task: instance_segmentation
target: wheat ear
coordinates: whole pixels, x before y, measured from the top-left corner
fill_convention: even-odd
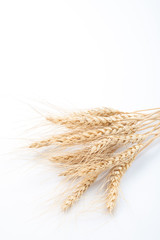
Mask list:
[[[52,136],[33,143],[28,147],[36,149],[55,145],[59,155],[55,155],[55,148],[49,149],[49,153],[53,154],[49,159],[60,171],[59,175],[64,177],[68,180],[77,180],[81,179],[81,182],[75,185],[72,192],[69,195],[63,202],[62,209],[66,210],[70,208],[96,180],[100,174],[107,175],[104,182],[108,185],[105,191],[105,200],[107,209],[112,212],[115,206],[118,195],[121,178],[125,173],[138,154],[151,144],[156,138],[160,137],[160,108],[136,111],[132,112],[124,112],[108,108],[96,108],[83,111],[74,112],[62,117],[46,116],[46,120],[51,122],[52,124],[63,125],[68,131],[64,133]]]
[[[80,183],[80,184],[77,185],[73,193],[66,198],[62,205],[62,210],[66,210],[72,206],[75,202],[79,200],[79,199],[83,194],[91,185],[96,179],[97,177],[97,175],[89,175],[89,176],[83,179]]]

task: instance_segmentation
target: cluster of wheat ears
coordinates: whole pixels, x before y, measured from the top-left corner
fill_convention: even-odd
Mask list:
[[[50,137],[50,138],[35,142],[28,147],[33,148],[40,148],[55,145],[60,149],[60,154],[51,156],[49,160],[61,169],[60,176],[65,176],[66,180],[77,179],[78,183],[74,184],[73,190],[67,198],[65,198],[62,204],[62,209],[66,210],[70,208],[97,179],[100,174],[106,173],[104,181],[106,182],[104,191],[105,193],[105,203],[108,210],[112,212],[115,206],[118,195],[121,178],[139,153],[149,145],[153,141],[160,136],[160,108],[136,111],[134,112],[124,112],[108,108],[96,108],[96,109],[74,112],[61,117],[47,116],[45,119],[53,124],[62,125],[67,128],[67,132]]]

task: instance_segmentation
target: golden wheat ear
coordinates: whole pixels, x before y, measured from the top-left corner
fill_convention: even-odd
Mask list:
[[[100,174],[104,173],[106,175],[105,182],[106,189],[104,189],[106,207],[111,213],[116,205],[119,190],[120,180],[132,163],[138,154],[151,144],[156,138],[160,137],[160,108],[136,111],[134,112],[124,112],[108,108],[97,108],[84,111],[74,112],[62,117],[46,116],[46,121],[50,121],[54,125],[64,125],[68,131],[57,135],[53,135],[49,138],[40,140],[42,141],[32,143],[29,147],[35,149],[46,147],[50,147],[48,152],[53,154],[49,158],[52,164],[54,164],[61,170],[59,175],[64,177],[72,184],[70,180],[81,181],[73,186],[73,191],[64,200],[62,204],[62,210],[68,210],[74,203],[78,201],[85,191],[96,181]],[[57,145],[59,155],[57,155],[54,149],[51,151],[52,145]]]

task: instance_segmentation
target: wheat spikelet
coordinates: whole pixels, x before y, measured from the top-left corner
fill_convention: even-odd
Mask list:
[[[120,111],[110,108],[102,107],[104,108],[97,108],[84,111],[76,112],[75,112],[70,115],[75,116],[84,116],[88,115],[99,116],[106,117],[117,114],[121,113]]]
[[[106,136],[120,134],[130,134],[134,132],[136,128],[136,125],[131,125],[115,124],[117,125],[112,125],[108,127],[100,128],[96,128],[91,130],[85,131],[79,131],[79,133],[75,133],[75,134],[71,132],[52,137],[45,140],[44,140],[37,142],[34,143],[29,146],[31,148],[38,148],[46,146],[49,146],[53,144],[56,144],[64,146],[67,145],[81,144],[84,143],[98,139],[103,138],[101,137]]]
[[[77,164],[86,162],[90,164],[91,162],[94,163],[99,162],[99,161],[103,162],[104,158],[104,157],[108,157],[112,155],[110,154],[121,146],[121,144],[128,143],[136,143],[141,142],[147,138],[147,137],[140,134],[135,134],[137,135],[121,136],[115,136],[117,137],[111,136],[106,139],[103,139],[92,144],[83,149],[77,151],[69,154],[57,156],[54,156],[49,159],[53,162],[66,164],[67,165]],[[61,174],[65,176],[69,174],[67,169],[67,171]]]
[[[78,164],[76,166],[74,165],[67,167],[67,170],[62,172],[60,175],[61,176],[70,176],[74,178],[79,177],[87,176],[89,174],[99,174],[115,166],[116,165],[121,163],[122,161],[127,162],[128,158],[129,159],[136,154],[143,145],[138,144],[120,153],[115,154],[115,156],[111,156],[112,150],[105,158],[105,155],[99,156],[95,155],[93,161],[88,161],[84,163]]]
[[[107,137],[108,138],[104,138],[101,140],[97,141],[91,149],[91,152],[101,152],[105,150],[107,146],[108,147],[111,143],[111,145],[117,145],[131,143],[137,143],[141,141],[146,139],[147,137],[146,135],[138,134],[130,134],[132,135],[120,136],[122,135],[117,136],[119,135],[113,136],[115,135],[111,136]]]
[[[84,176],[91,173],[97,173],[95,172],[101,173],[101,172],[106,170],[112,167],[117,164],[118,164],[122,161],[127,161],[127,159],[133,156],[143,145],[139,145],[139,144],[128,149],[121,153],[116,154],[114,157],[112,157],[95,162],[97,163],[92,163],[92,165],[88,164],[85,164],[85,166],[81,165],[78,169],[78,166],[77,169],[79,176]]]
[[[100,116],[86,115],[88,114],[77,117],[79,116],[71,116],[73,115],[64,118],[64,117],[55,118],[51,117],[47,117],[47,120],[50,121],[55,124],[65,125],[68,128],[74,129],[78,127],[85,128],[97,127],[106,126],[104,127],[111,125],[109,124],[114,122],[121,121],[126,121],[139,120],[139,119],[134,117],[134,116],[127,114],[122,114],[105,117]]]
[[[133,161],[133,158],[131,158],[131,160],[129,162],[123,163],[119,165],[117,165],[111,169],[107,177],[107,182],[109,178],[109,183],[107,187],[107,192],[106,203],[107,209],[110,211],[108,212],[112,212],[115,207],[117,198],[119,193],[119,189],[120,181],[122,177],[127,170],[130,166],[132,161]]]
[[[59,163],[64,163],[73,164],[81,162],[81,164],[86,157],[89,156],[89,161],[96,155],[96,156],[106,153],[104,154],[111,152],[109,151],[113,151],[112,147],[119,146],[120,144],[129,143],[137,143],[145,139],[146,137],[145,135],[139,134],[134,134],[136,135],[120,136],[110,136],[105,139],[93,142],[93,143],[83,149],[81,149],[75,152],[69,154],[51,157],[50,160]],[[104,156],[105,155],[101,156],[104,157]]]
[[[106,203],[107,208],[111,213],[114,209],[116,204],[116,202],[119,192],[119,188],[120,182],[122,177],[130,166],[131,164],[134,160],[136,156],[143,147],[143,149],[153,141],[153,137],[152,139],[147,141],[147,142],[140,145],[138,146],[140,146],[137,152],[135,152],[133,156],[129,157],[128,161],[126,162],[122,162],[121,164],[117,164],[116,166],[111,169],[107,177],[107,182],[109,179],[109,184],[108,184],[106,192],[107,192]],[[142,143],[143,140],[141,140],[141,144]]]
[[[66,210],[72,206],[74,202],[78,201],[79,199],[82,195],[90,186],[96,179],[97,177],[97,175],[92,175],[90,176],[89,174],[89,176],[83,179],[78,185],[75,189],[73,193],[67,197],[67,199],[63,202],[62,206],[62,210],[66,211]]]

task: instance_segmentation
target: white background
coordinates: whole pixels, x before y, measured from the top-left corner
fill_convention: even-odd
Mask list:
[[[39,172],[39,165],[32,167],[32,158],[27,151],[19,147],[24,145],[23,140],[28,140],[32,136],[38,134],[38,128],[34,129],[35,124],[39,124],[39,116],[26,104],[30,101],[33,106],[35,102],[44,100],[53,104],[59,108],[86,108],[102,106],[112,107],[126,111],[160,106],[160,1],[152,0],[145,1],[141,0],[130,1],[86,0],[77,1],[47,0],[16,1],[0,0],[0,109],[1,113],[0,136],[1,151],[0,158],[0,239],[6,240],[13,239],[49,239],[124,239],[160,239],[159,219],[160,211],[160,160],[159,142],[138,158],[123,178],[121,185],[122,192],[115,213],[111,217],[105,210],[91,209],[91,203],[85,204],[89,195],[92,200],[96,194],[94,190],[87,193],[82,201],[76,205],[70,213],[64,214],[56,211],[56,207],[50,206],[49,211],[44,208],[48,199],[52,199],[55,191],[55,182],[59,181],[54,171],[41,166]],[[44,111],[47,104],[40,104]],[[32,128],[28,130],[24,134],[23,129]]]

